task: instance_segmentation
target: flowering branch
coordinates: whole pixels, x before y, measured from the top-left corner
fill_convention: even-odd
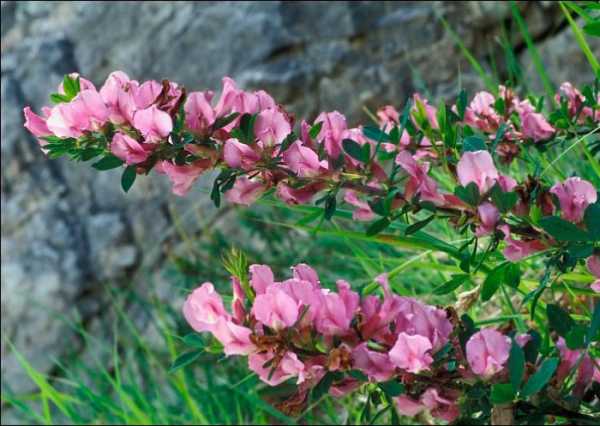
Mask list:
[[[547,268],[538,287],[525,296],[533,320],[542,294],[558,276],[584,262],[596,280],[590,288],[600,293],[600,205],[597,185],[574,175],[561,182],[549,182],[544,174],[558,159],[547,165],[545,154],[565,141],[600,132],[600,94],[597,82],[580,90],[564,82],[555,97],[559,107],[549,114],[543,113],[543,98],[520,99],[512,89],[500,85],[497,96],[481,91],[469,102],[463,90],[453,106],[442,103],[436,108],[416,93],[400,112],[390,105],[377,110],[375,125],[350,127],[341,112],[321,112],[313,122],[299,121],[265,91],[242,91],[226,76],[218,102],[213,102],[214,92],[190,92],[169,80],[139,82],[118,71],[111,74],[100,89],[75,73],[67,76],[51,98],[55,106],[42,108],[41,116],[25,107],[25,125],[51,159],[65,155],[76,161],[91,161],[97,170],[123,169],[121,185],[128,192],[138,176],[154,172],[168,176],[174,193],[184,197],[199,176],[210,170],[219,170],[210,197],[218,207],[223,196],[232,203],[250,205],[271,188],[287,204],[322,204],[325,220],[333,217],[341,201],[353,207],[353,220],[370,222],[366,234],[377,235],[398,220],[405,235],[428,236],[421,230],[434,220],[443,220],[468,237],[461,248],[450,246],[463,272],[433,291],[439,294],[453,291],[480,269],[488,274],[483,284],[463,299],[464,309],[479,298],[487,302],[503,284],[518,288],[521,277],[518,261],[545,253]],[[293,268],[294,278],[276,283],[268,266],[233,262],[228,267],[233,276],[233,300],[230,314],[209,282],[192,292],[183,309],[187,320],[197,332],[211,332],[226,355],[248,355],[249,366],[265,382],[273,386],[293,378],[298,383],[298,393],[279,408],[291,413],[305,407],[308,393],[343,395],[370,381],[404,415],[414,416],[427,409],[435,417],[450,421],[475,415],[484,403],[498,407],[493,416],[514,418],[514,399],[524,400],[543,391],[547,396],[562,384],[580,403],[600,373],[594,362],[600,314],[597,304],[588,327],[554,303],[545,306],[555,348],[542,347],[539,332],[517,333],[513,330],[477,329],[471,318],[390,293],[385,275],[376,278],[383,289],[383,298],[355,293],[345,281],[337,281],[337,293],[323,288],[314,270],[303,264]],[[489,256],[500,247],[506,260],[492,268],[485,264]],[[514,162],[534,170],[523,176],[511,176],[506,172]],[[488,249],[478,254],[479,239],[489,237]],[[600,150],[596,141],[585,141],[592,152]],[[472,396],[482,388],[485,401]]]

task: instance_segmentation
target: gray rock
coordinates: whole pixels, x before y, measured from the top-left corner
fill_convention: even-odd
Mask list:
[[[199,203],[204,218],[216,213],[201,188],[184,200],[170,196],[168,183],[162,177],[141,179],[126,197],[118,186],[119,171],[97,174],[86,165],[47,160],[23,128],[22,109],[27,104],[39,110],[65,74],[76,69],[99,85],[114,69],[122,69],[137,79],[170,78],[196,90],[207,88],[219,90],[222,75],[232,75],[246,88],[265,88],[300,117],[312,118],[319,110],[341,110],[353,121],[364,118],[363,105],[374,108],[385,103],[400,105],[415,88],[434,96],[450,97],[456,93],[459,71],[465,88],[481,88],[481,84],[435,16],[443,15],[478,58],[485,58],[491,41],[500,33],[500,25],[510,14],[510,8],[503,2],[338,2],[326,5],[319,2],[141,2],[2,2],[1,179],[2,219],[2,292],[1,298],[2,332],[40,371],[51,372],[54,359],[81,347],[66,317],[75,316],[84,324],[96,324],[106,302],[99,289],[103,282],[126,286],[141,269],[159,270],[163,256],[162,244],[178,236],[172,211],[186,212],[181,219],[190,230],[199,226],[195,218]],[[536,38],[546,38],[540,50],[555,80],[590,81],[591,76],[567,29],[549,37],[559,21],[556,4],[528,3],[523,12]],[[33,389],[2,339],[2,383],[18,393]],[[161,290],[168,297],[170,289]]]

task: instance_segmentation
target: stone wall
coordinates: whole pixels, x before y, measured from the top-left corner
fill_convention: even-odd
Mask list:
[[[196,90],[208,88],[218,91],[222,75],[232,75],[244,87],[265,88],[301,117],[313,117],[320,110],[338,109],[354,120],[365,118],[361,107],[393,103],[399,106],[415,88],[436,96],[453,96],[457,91],[458,75],[466,88],[479,89],[482,85],[436,17],[443,15],[477,57],[500,63],[501,53],[494,41],[511,16],[508,2],[336,2],[329,4],[313,2],[209,2],[205,3],[63,2],[2,2],[1,56],[1,184],[2,220],[1,245],[2,384],[16,391],[26,391],[31,387],[6,345],[9,338],[38,370],[52,370],[52,359],[79,347],[74,333],[63,317],[75,315],[85,323],[102,314],[104,302],[97,289],[106,282],[127,284],[144,263],[158,269],[162,257],[159,241],[168,238],[172,223],[170,204],[184,210],[201,207],[207,216],[215,212],[200,194],[176,201],[163,179],[142,179],[126,198],[120,190],[118,172],[94,173],[88,166],[46,159],[22,126],[23,105],[42,106],[65,74],[76,70],[100,84],[111,70],[122,69],[135,79],[170,78]],[[558,82],[562,80],[591,81],[591,74],[558,10],[552,2],[530,2],[522,8],[534,38],[538,40],[550,75]],[[511,32],[515,49],[529,74],[531,68],[524,45],[516,30]],[[149,244],[158,249],[141,253]]]

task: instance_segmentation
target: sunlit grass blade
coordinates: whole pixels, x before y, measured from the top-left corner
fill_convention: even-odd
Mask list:
[[[560,6],[564,14],[568,21],[578,43],[582,51],[586,57],[592,68],[594,73],[598,77],[600,77],[600,65],[597,59],[593,53],[583,34],[581,30],[572,17],[567,7],[565,7],[565,2],[560,2]]]
[[[541,80],[548,100],[553,100],[555,90],[551,80],[547,73],[539,52],[535,45],[527,26],[521,14],[515,1],[511,0],[511,9],[514,20],[515,20],[524,39],[532,61],[537,73]]]
[[[487,87],[492,93],[497,94],[498,90],[498,84],[489,76],[489,72],[487,72],[475,57],[469,50],[455,31],[451,27],[447,21],[443,17],[439,16],[438,18],[444,27],[467,60],[478,74]]]

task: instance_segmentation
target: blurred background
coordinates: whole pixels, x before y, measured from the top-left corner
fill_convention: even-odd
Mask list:
[[[243,88],[264,88],[299,117],[313,119],[322,110],[340,110],[352,124],[369,120],[363,108],[375,109],[387,103],[400,107],[414,90],[434,99],[452,100],[462,86],[471,93],[484,88],[481,75],[464,56],[467,49],[489,77],[500,82],[516,78],[522,88],[543,92],[542,82],[534,68],[530,51],[508,2],[176,2],[1,2],[1,241],[2,423],[56,421],[56,417],[74,422],[181,422],[218,423],[286,421],[254,394],[255,378],[245,376],[233,361],[222,362],[209,372],[216,358],[210,354],[199,367],[168,373],[170,362],[181,351],[179,337],[191,331],[181,323],[179,311],[186,292],[201,281],[212,280],[223,290],[229,285],[221,263],[222,254],[232,245],[244,250],[252,263],[270,263],[284,276],[293,263],[312,262],[326,280],[345,277],[358,284],[407,260],[404,253],[395,248],[353,243],[306,231],[301,218],[311,212],[273,207],[269,199],[253,210],[213,207],[206,194],[212,178],[208,175],[184,200],[174,197],[163,177],[139,179],[127,197],[120,190],[118,171],[98,173],[85,164],[46,159],[23,126],[22,108],[27,104],[39,111],[66,73],[77,71],[100,86],[111,70],[123,70],[136,80],[169,78],[192,90],[219,89],[222,76],[231,75]],[[567,79],[577,84],[592,82],[592,73],[557,2],[536,1],[517,4],[548,75],[555,85]],[[397,291],[409,294],[428,288],[443,271],[410,271],[410,284],[397,285]],[[352,408],[343,411],[331,401],[306,421],[352,421]],[[600,50],[598,39],[587,40],[597,55]]]

